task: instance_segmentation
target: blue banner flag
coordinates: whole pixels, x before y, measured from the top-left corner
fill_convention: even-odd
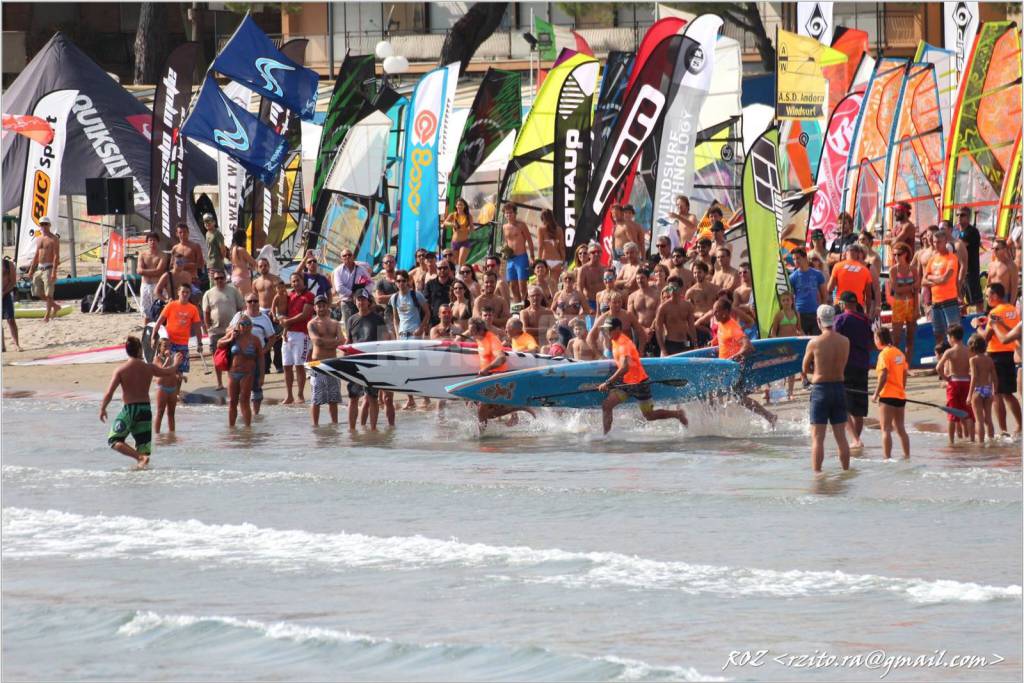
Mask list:
[[[258,120],[255,116],[233,102],[224,95],[213,78],[208,74],[193,108],[181,129],[181,134],[188,138],[204,141],[234,158],[250,173],[266,183],[272,183],[284,160],[288,147],[286,138]]]
[[[315,112],[318,90],[319,75],[315,72],[298,64],[281,53],[250,16],[246,15],[228,42],[213,62],[213,69],[245,85],[258,94],[280,104],[305,120],[312,120]]]

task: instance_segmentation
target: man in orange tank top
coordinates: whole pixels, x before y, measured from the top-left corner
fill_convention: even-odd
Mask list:
[[[959,273],[961,266],[955,252],[949,249],[949,237],[945,230],[940,229],[934,233],[934,253],[925,265],[922,283],[930,288],[932,305],[931,315],[935,342],[936,359],[948,348],[946,342],[946,331],[948,327],[961,321],[961,312],[958,297]]]
[[[1000,283],[993,283],[988,286],[987,297],[990,308],[984,329],[978,329],[987,342],[987,352],[995,367],[996,376],[995,407],[996,417],[1001,431],[1006,433],[1008,429],[1006,417],[1007,406],[1014,416],[1017,426],[1016,435],[1021,434],[1021,407],[1016,395],[1016,364],[1014,358],[1016,343],[1011,341],[1001,341],[996,331],[1006,335],[1021,322],[1020,313],[1013,304],[1005,301],[1005,287]]]
[[[476,341],[480,364],[480,377],[496,373],[508,372],[509,368],[500,338],[490,330],[487,322],[480,318],[472,318],[469,322],[469,335]],[[478,419],[481,432],[486,428],[488,420],[495,419],[523,410],[534,416],[535,414],[531,409],[523,407],[514,407],[490,404],[479,404],[478,409]],[[512,417],[507,425],[514,426],[518,421],[518,417]]]
[[[614,408],[630,398],[635,398],[638,402],[642,415],[649,421],[668,419],[677,419],[685,427],[688,423],[684,410],[654,409],[649,378],[641,363],[638,351],[630,338],[624,334],[621,320],[615,317],[608,317],[601,327],[609,334],[616,370],[608,379],[597,387],[597,391],[608,392],[608,396],[602,404],[604,434],[611,430]]]
[[[713,309],[713,315],[718,324],[716,337],[719,349],[718,358],[736,361],[744,365],[747,356],[755,353],[755,349],[738,322],[733,316],[733,308],[730,300],[720,298],[715,303]],[[740,380],[735,390],[735,395],[742,406],[763,418],[774,428],[777,421],[777,416],[770,412],[759,403],[748,396],[743,388],[744,380],[742,370]]]

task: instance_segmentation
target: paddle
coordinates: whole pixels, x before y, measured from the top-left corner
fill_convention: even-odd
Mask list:
[[[549,394],[541,396],[531,396],[529,400],[540,399],[546,399],[558,397],[567,396],[596,391],[599,384],[582,384],[577,390],[573,391],[554,394]],[[685,387],[690,382],[685,379],[667,379],[663,380],[647,380],[653,384],[662,384],[677,388]],[[619,383],[609,388],[616,389],[629,385],[623,383]]]
[[[905,399],[907,403],[912,403],[931,407],[939,409],[959,419],[964,419],[968,417],[968,413],[964,410],[933,403],[909,399]],[[865,394],[869,394],[870,392],[863,390],[848,388],[848,386],[845,390],[852,393]]]

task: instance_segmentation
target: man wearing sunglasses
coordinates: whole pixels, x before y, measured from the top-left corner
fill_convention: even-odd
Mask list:
[[[229,329],[235,327],[245,316],[252,324],[251,332],[261,343],[263,349],[269,354],[269,349],[278,339],[273,322],[267,313],[261,310],[259,298],[255,292],[251,292],[245,296],[245,310],[235,314],[230,323]],[[254,376],[251,394],[252,410],[254,415],[259,414],[263,396],[262,384],[267,370],[266,359],[261,374],[260,369],[260,363],[254,364]]]
[[[588,247],[589,262],[578,269],[577,287],[586,299],[592,311],[597,311],[597,294],[604,289],[603,277],[605,268],[601,265],[601,247],[596,243],[591,243]]]
[[[210,338],[210,349],[216,349],[219,341],[225,334],[231,320],[237,313],[246,307],[241,293],[232,285],[227,283],[225,271],[221,269],[211,268],[210,273],[213,286],[203,294],[201,308]],[[217,386],[218,391],[224,389],[221,370],[216,368]]]
[[[427,281],[424,293],[429,305],[431,314],[430,319],[431,325],[437,325],[440,321],[439,312],[440,306],[449,304],[451,300],[451,290],[454,279],[452,275],[452,265],[448,259],[442,259],[437,266],[437,276]]]
[[[357,311],[353,296],[357,290],[370,286],[372,279],[371,275],[365,267],[355,261],[353,252],[349,249],[344,249],[341,254],[341,264],[332,272],[333,288],[342,310],[342,321]]]

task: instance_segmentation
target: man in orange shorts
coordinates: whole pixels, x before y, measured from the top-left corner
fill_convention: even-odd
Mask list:
[[[616,370],[608,379],[597,387],[598,391],[609,394],[602,404],[604,433],[608,434],[612,425],[612,413],[615,407],[631,398],[635,398],[645,419],[651,421],[676,418],[685,427],[688,423],[684,410],[655,409],[653,405],[649,377],[643,368],[636,347],[630,338],[624,334],[621,320],[615,317],[608,317],[601,327],[609,333]]]

